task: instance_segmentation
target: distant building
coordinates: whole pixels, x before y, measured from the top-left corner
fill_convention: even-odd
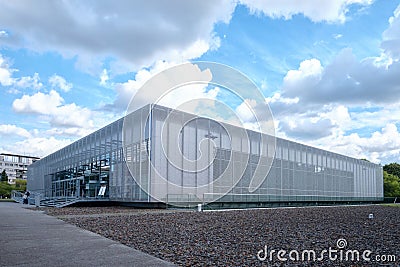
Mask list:
[[[40,158],[36,157],[4,153],[0,153],[0,173],[4,171],[5,169],[7,176],[8,174],[8,183],[11,184],[15,184],[15,180],[18,179],[23,179],[27,180],[27,169],[29,165],[40,159]]]

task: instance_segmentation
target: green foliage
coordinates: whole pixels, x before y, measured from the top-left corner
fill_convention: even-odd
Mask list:
[[[394,175],[398,177],[400,177],[400,164],[396,163],[391,163],[389,164],[388,164],[384,166],[383,165],[383,170],[390,174]]]
[[[400,204],[396,203],[392,203],[388,204],[380,204],[383,206],[392,207],[396,208],[400,208]]]
[[[1,181],[4,182],[8,182],[8,176],[5,170],[6,169],[4,169],[1,174]]]
[[[27,184],[27,180],[20,179],[16,179],[15,182],[15,186],[16,190],[22,191],[26,191]]]
[[[16,184],[14,185],[8,184],[8,182],[0,182],[0,198],[10,198],[11,196],[11,191],[13,190],[22,191],[26,191],[26,189],[27,181],[25,180],[20,179],[16,179]]]
[[[16,202],[12,199],[8,198],[6,199],[0,199],[0,202]]]
[[[11,194],[11,191],[16,189],[15,188],[13,185],[8,184],[8,182],[0,182],[0,197],[5,198],[10,198]]]
[[[387,197],[395,197],[400,196],[400,180],[398,176],[391,174],[386,171],[383,172],[384,186],[384,196]]]

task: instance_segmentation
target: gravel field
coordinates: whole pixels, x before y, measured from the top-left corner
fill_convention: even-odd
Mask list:
[[[174,212],[173,210],[157,209],[135,209],[130,207],[114,206],[107,206],[103,207],[66,207],[62,208],[42,207],[38,208],[26,207],[27,208],[42,211],[49,215],[61,218],[78,217],[84,217],[86,216],[91,217],[102,216],[107,215],[114,216],[122,214],[127,215],[131,214],[154,213],[169,213]]]
[[[118,207],[105,207],[45,209],[46,213],[57,216],[67,222],[81,227],[181,266],[400,266],[400,207],[373,205],[375,206],[325,207],[291,208],[202,212],[161,211],[156,212]],[[316,252],[316,261],[301,261],[303,250],[312,250]],[[360,254],[360,261],[346,261],[345,255],[348,250],[357,250]],[[337,260],[329,260],[328,253],[323,254],[324,261],[317,260],[323,250],[338,250],[332,253],[332,259],[336,254]],[[391,254],[396,257],[396,262],[377,263],[377,256],[389,258]],[[367,256],[372,262],[362,261],[362,253],[367,249],[373,252]],[[280,250],[287,250],[286,254],[281,256],[288,261],[280,261],[276,253]],[[263,262],[257,258],[257,254],[264,257],[265,245],[268,256]],[[299,261],[292,260],[288,256],[296,257],[296,253],[291,250],[299,252]],[[342,242],[337,244],[339,239],[345,239],[346,245]],[[375,216],[372,220],[368,218],[371,213]],[[272,260],[268,259],[273,249]],[[83,216],[89,213],[93,216]],[[341,252],[343,261],[340,261]],[[307,257],[307,252],[303,255]]]
[[[120,213],[133,212],[136,210],[128,207],[114,206],[107,206],[105,207],[74,207],[54,208],[48,207],[32,208],[30,209],[40,210],[45,212],[46,214],[54,216],[65,215],[83,215],[94,214],[115,213]],[[26,208],[30,208],[29,206]]]

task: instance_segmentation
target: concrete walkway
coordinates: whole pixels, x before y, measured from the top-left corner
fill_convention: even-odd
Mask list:
[[[117,266],[174,266],[174,265],[157,258],[101,236],[66,223],[54,217],[49,216],[39,211],[35,211],[23,208],[22,204],[6,202],[0,202],[0,266]]]

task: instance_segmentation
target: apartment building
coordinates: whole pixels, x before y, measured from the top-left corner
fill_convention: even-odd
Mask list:
[[[15,180],[18,179],[27,179],[27,169],[29,165],[40,159],[40,158],[37,157],[5,153],[0,153],[0,174],[4,169],[8,177],[8,183],[11,184],[15,184]]]

